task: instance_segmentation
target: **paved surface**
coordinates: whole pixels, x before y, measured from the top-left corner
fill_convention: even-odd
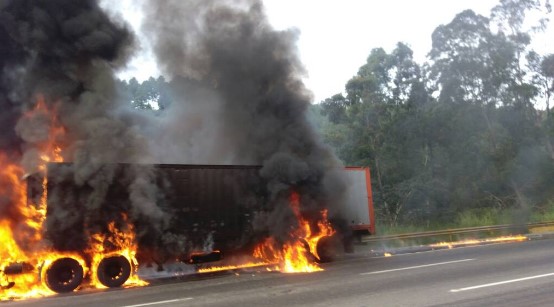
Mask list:
[[[154,283],[146,287],[127,289],[91,290],[33,300],[0,303],[0,306],[118,306],[124,307],[157,306],[163,307],[176,306],[554,306],[554,239],[544,239],[513,243],[507,243],[405,254],[388,257],[375,257],[374,251],[362,250],[324,266],[325,271],[311,274],[287,274],[251,271],[229,272],[199,276],[193,276]]]

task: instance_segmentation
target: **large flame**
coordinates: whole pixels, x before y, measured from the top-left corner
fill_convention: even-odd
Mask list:
[[[46,179],[42,182],[43,192],[40,198],[35,203],[27,198],[26,174],[22,166],[12,162],[5,153],[0,152],[0,195],[8,197],[9,210],[7,216],[0,217],[0,287],[0,300],[24,298],[54,294],[40,280],[41,269],[48,268],[49,264],[59,258],[70,256],[85,265],[80,256],[57,253],[51,250],[43,241],[43,225],[46,215]],[[23,114],[22,120],[32,121],[37,119],[46,120],[49,128],[46,137],[35,140],[32,145],[40,152],[36,162],[37,170],[45,177],[46,163],[52,161],[62,161],[61,154],[61,148],[56,144],[56,140],[63,136],[65,130],[59,123],[53,109],[48,108],[43,98],[39,96],[36,106],[31,110]],[[21,265],[25,268],[22,274],[10,275],[4,273],[6,269],[15,265]],[[10,287],[10,283],[15,284]]]
[[[58,119],[56,106],[49,107],[43,96],[38,96],[35,107],[22,115],[21,122],[40,123],[40,127],[47,126],[47,131],[38,131],[39,136],[34,138],[28,146],[37,152],[30,164],[36,167],[26,171],[33,173],[37,172],[44,178],[42,182],[42,193],[39,199],[28,199],[27,194],[26,172],[21,164],[15,163],[4,153],[0,152],[0,195],[8,200],[9,208],[4,216],[0,216],[0,301],[45,296],[55,294],[43,282],[45,270],[57,259],[68,257],[77,260],[83,268],[86,275],[89,270],[81,255],[73,253],[62,253],[54,251],[43,239],[43,224],[46,217],[47,194],[46,163],[51,162],[63,162],[63,142],[65,134],[65,129]],[[138,267],[135,259],[136,247],[134,243],[134,230],[131,226],[127,226],[127,231],[121,232],[112,225],[109,230],[112,238],[117,238],[114,242],[119,248],[112,252],[125,256],[133,265],[133,269]],[[144,285],[145,283],[138,278],[135,273],[124,285]],[[101,252],[94,251],[91,256],[94,265],[107,255]],[[22,271],[21,274],[6,274],[6,269],[17,267]],[[93,278],[93,285],[101,285]]]
[[[124,256],[130,263],[132,267],[131,275],[124,285],[128,287],[137,286],[143,286],[149,283],[140,279],[137,274],[138,264],[136,257],[137,246],[135,238],[135,232],[132,223],[129,223],[126,214],[122,214],[122,227],[118,228],[113,220],[108,225],[108,232],[105,234],[98,233],[90,235],[90,248],[86,252],[92,256],[91,286],[98,288],[106,288],[98,279],[96,269],[103,258],[113,256]]]
[[[274,237],[268,237],[255,247],[253,252],[253,256],[256,260],[240,264],[219,266],[203,268],[198,271],[204,273],[225,270],[232,270],[249,268],[262,267],[268,271],[279,271],[285,273],[291,273],[314,272],[323,270],[315,261],[321,259],[317,252],[317,245],[320,239],[327,236],[331,236],[336,233],[328,220],[327,210],[321,211],[321,219],[315,223],[311,223],[302,216],[300,208],[300,195],[294,191],[290,194],[289,203],[291,209],[298,223],[298,227],[292,230],[290,234],[290,240],[281,244]]]
[[[299,226],[290,233],[290,241],[279,244],[275,238],[270,237],[256,247],[254,251],[254,257],[261,259],[269,263],[279,263],[280,271],[287,273],[310,272],[320,271],[323,269],[314,261],[320,258],[317,252],[317,243],[322,237],[334,235],[335,231],[327,219],[327,210],[321,212],[322,219],[317,222],[315,227],[307,220],[302,216],[300,208],[300,195],[294,191],[290,194],[289,204],[297,220]]]

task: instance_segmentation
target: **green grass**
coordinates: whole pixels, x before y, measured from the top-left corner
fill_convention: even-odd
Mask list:
[[[474,209],[472,210],[468,210],[458,214],[456,224],[458,228],[485,226],[508,224],[512,223],[513,212],[510,210],[486,209]]]
[[[531,214],[531,222],[537,222],[554,221],[554,200],[552,201],[551,201],[543,207],[538,210],[537,210]]]
[[[554,221],[554,200],[546,205],[531,212],[526,212],[520,209],[506,209],[502,210],[490,208],[478,209],[471,209],[459,213],[451,223],[433,224],[428,226],[413,224],[406,224],[394,226],[376,222],[376,231],[378,235],[389,235],[429,231],[438,230],[460,228],[486,226],[526,223],[550,221]]]

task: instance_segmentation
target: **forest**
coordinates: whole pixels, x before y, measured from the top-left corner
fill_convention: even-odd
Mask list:
[[[551,9],[549,1],[531,0],[501,0],[485,17],[468,9],[456,15],[450,23],[438,26],[432,33],[432,45],[424,63],[416,63],[409,45],[400,41],[390,53],[381,47],[370,50],[367,60],[344,86],[344,91],[310,106],[309,118],[321,136],[345,165],[369,166],[371,170],[374,201],[381,232],[408,229],[418,230],[500,224],[514,224],[554,219],[554,120],[550,104],[554,94],[554,54],[541,54],[533,50],[533,38],[546,29]],[[141,82],[136,80],[120,81],[119,85],[126,98],[135,108],[149,112],[161,112],[172,101],[168,82],[162,76]]]

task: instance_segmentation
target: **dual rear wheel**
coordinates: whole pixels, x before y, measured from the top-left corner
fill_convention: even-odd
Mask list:
[[[73,291],[82,284],[84,277],[84,270],[81,264],[75,259],[68,257],[64,257],[56,260],[47,268],[44,275],[46,284],[48,288],[57,293],[64,293]],[[130,276],[131,272],[131,265],[128,259],[121,255],[107,256],[101,260],[96,269],[96,274],[100,283],[109,288],[118,287],[124,284]]]

